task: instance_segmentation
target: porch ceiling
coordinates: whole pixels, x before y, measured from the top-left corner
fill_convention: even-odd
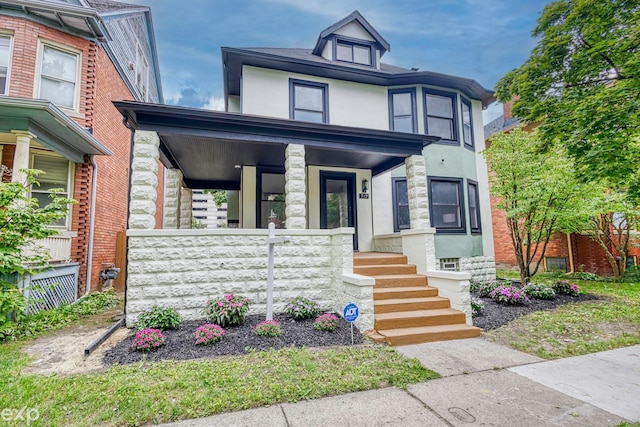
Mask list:
[[[407,156],[421,154],[424,146],[439,139],[429,136],[304,122],[164,105],[120,101],[114,103],[133,129],[155,131],[160,137],[161,160],[166,167],[181,169],[186,187],[195,188],[240,189],[240,169],[234,166],[249,166],[284,167],[286,145],[292,143],[305,145],[307,165],[371,169],[374,175],[383,172],[403,163]]]

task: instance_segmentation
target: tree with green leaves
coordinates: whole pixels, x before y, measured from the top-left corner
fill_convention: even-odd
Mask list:
[[[627,259],[632,241],[632,232],[640,226],[640,210],[634,202],[629,201],[624,192],[615,191],[602,184],[591,183],[577,203],[580,214],[575,223],[574,227],[597,243],[603,251],[615,277],[622,277],[625,273]]]
[[[573,221],[575,201],[580,192],[580,186],[575,182],[571,161],[560,147],[554,147],[542,156],[539,151],[541,142],[536,131],[529,133],[518,127],[509,132],[499,133],[492,136],[488,147],[484,152],[490,171],[489,175],[491,194],[498,198],[497,208],[505,213],[510,238],[520,273],[521,280],[524,284],[537,273],[542,262],[549,241],[555,232],[568,230]]]
[[[636,0],[557,0],[545,7],[532,34],[540,40],[524,64],[503,77],[496,86],[497,98],[503,102],[514,100],[513,114],[528,123],[540,122],[539,135],[547,148],[557,143],[565,147],[575,162],[576,172],[582,181],[606,180],[612,189],[627,191],[629,199],[640,200],[640,3]]]
[[[38,185],[37,176],[44,172],[36,170],[24,170],[26,177],[25,182],[16,182],[8,183],[2,182],[1,176],[8,172],[4,166],[0,178],[0,326],[8,320],[7,314],[14,315],[19,318],[24,312],[26,308],[24,298],[17,285],[10,279],[27,274],[33,274],[36,268],[47,264],[50,255],[37,245],[36,240],[58,234],[57,230],[48,226],[67,214],[68,205],[76,201],[58,196],[56,191],[52,190],[50,203],[45,206],[38,206],[37,200],[29,197],[29,190],[32,185]]]

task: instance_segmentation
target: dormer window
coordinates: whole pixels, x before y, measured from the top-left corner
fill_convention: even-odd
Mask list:
[[[357,64],[371,66],[373,65],[374,50],[372,45],[356,43],[349,41],[340,39],[336,39],[335,44],[336,48],[335,51],[335,57],[337,61],[347,62]]]

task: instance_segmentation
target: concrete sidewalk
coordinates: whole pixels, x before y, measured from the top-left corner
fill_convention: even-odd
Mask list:
[[[640,421],[640,371],[639,366],[640,346],[575,358],[544,362],[540,359],[487,341],[481,338],[472,339],[396,347],[401,354],[419,359],[423,365],[440,373],[442,378],[410,386],[405,390],[390,388],[354,393],[315,400],[283,404],[169,424],[164,426],[321,426],[348,424],[352,426],[465,426],[474,425],[521,426],[614,426],[625,420]],[[608,390],[611,392],[597,394],[588,390]],[[573,388],[581,392],[573,394],[567,392]],[[610,400],[620,402],[611,406]],[[589,375],[597,371],[603,375]],[[592,401],[586,399],[585,394],[589,395]]]

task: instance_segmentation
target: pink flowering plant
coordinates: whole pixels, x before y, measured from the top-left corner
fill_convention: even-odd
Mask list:
[[[225,334],[225,330],[221,326],[214,324],[205,324],[198,327],[195,332],[196,341],[196,345],[209,345],[214,344],[221,341]]]
[[[131,349],[137,351],[149,351],[154,350],[164,345],[166,341],[166,337],[162,334],[161,330],[157,329],[147,328],[148,329],[143,329],[137,332],[132,340]]]
[[[256,335],[263,336],[275,337],[280,336],[282,332],[280,323],[274,320],[266,320],[261,322],[255,327],[254,331]]]
[[[290,301],[285,307],[285,312],[296,320],[301,320],[313,318],[319,315],[321,312],[320,306],[315,302],[307,298],[299,296]]]
[[[319,330],[331,332],[335,331],[338,325],[339,320],[338,317],[331,313],[327,313],[319,316],[315,319],[314,324],[314,329]]]
[[[557,280],[552,286],[556,293],[560,295],[568,295],[574,297],[579,296],[580,290],[577,284],[571,283],[567,280]]]
[[[208,301],[205,307],[204,311],[208,319],[213,323],[224,327],[234,325],[239,325],[245,321],[250,305],[250,301],[248,298],[231,294],[227,294],[222,298]]]
[[[507,286],[501,285],[494,289],[489,295],[493,300],[499,303],[506,305],[522,305],[529,302],[529,299],[526,295],[523,290],[517,287],[513,286]]]

